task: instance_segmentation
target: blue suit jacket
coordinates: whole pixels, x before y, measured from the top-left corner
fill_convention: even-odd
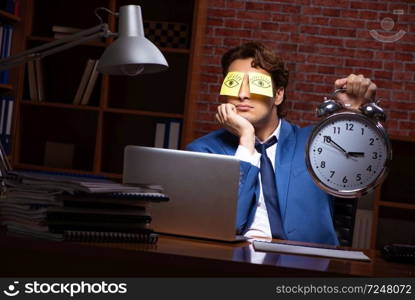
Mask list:
[[[313,127],[300,128],[291,124],[285,120],[281,120],[281,126],[275,160],[276,164],[276,177],[279,200],[285,232],[289,240],[339,245],[332,219],[332,200],[330,196],[317,187],[310,177],[305,164],[305,144]],[[258,168],[249,163],[241,161],[241,165],[237,219],[237,232],[242,235],[249,227],[253,221],[259,196]],[[229,155],[234,155],[239,144],[239,138],[224,129],[219,129],[194,141],[187,146],[187,150],[201,152]]]

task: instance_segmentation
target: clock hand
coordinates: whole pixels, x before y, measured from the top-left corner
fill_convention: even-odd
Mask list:
[[[348,152],[348,155],[355,157],[361,156],[363,157],[365,153],[363,152]]]
[[[332,144],[338,148],[340,150],[346,155],[347,158],[348,156],[348,152],[343,148],[335,142],[332,140],[330,136],[324,136],[324,141],[328,142],[328,143]]]

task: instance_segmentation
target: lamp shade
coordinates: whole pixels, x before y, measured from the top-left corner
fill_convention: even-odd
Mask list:
[[[97,68],[99,72],[112,75],[128,75],[132,76],[140,74],[158,72],[168,68],[168,63],[159,49],[144,36],[144,31],[140,6],[134,5],[127,5],[120,8],[119,17],[119,27],[118,38],[111,44],[107,47],[100,59]]]

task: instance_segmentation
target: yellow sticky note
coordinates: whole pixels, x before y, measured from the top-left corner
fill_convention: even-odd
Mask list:
[[[248,73],[249,77],[249,81],[250,93],[258,94],[270,97],[273,97],[272,78],[268,75],[256,72],[250,72]]]
[[[239,92],[241,85],[242,85],[245,73],[243,72],[228,72],[222,84],[220,92],[220,95],[235,96],[236,98],[239,94]]]

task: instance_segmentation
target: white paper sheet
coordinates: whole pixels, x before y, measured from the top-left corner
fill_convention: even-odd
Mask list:
[[[302,246],[296,245],[291,245],[279,243],[275,243],[259,241],[254,241],[253,243],[255,251],[275,252],[279,252],[292,254],[307,255],[311,255],[327,257],[336,258],[357,260],[364,261],[370,261],[370,258],[360,251],[355,251],[332,249],[322,248]]]

